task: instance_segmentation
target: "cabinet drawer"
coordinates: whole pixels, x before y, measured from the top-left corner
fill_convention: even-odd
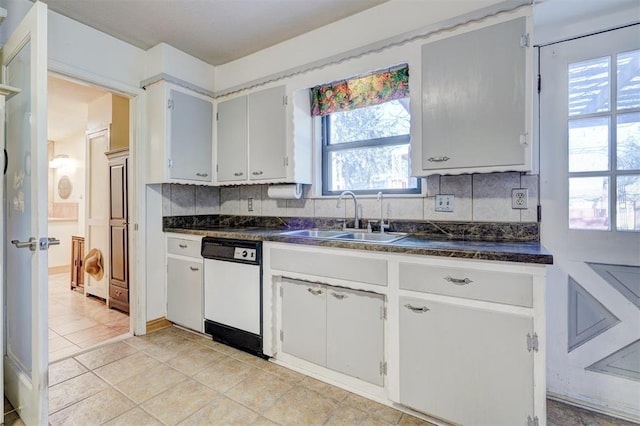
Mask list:
[[[526,307],[532,307],[532,276],[524,274],[508,273],[461,268],[441,267],[407,263],[400,263],[400,288],[408,290],[493,302]]]
[[[368,258],[349,256],[344,254],[312,253],[279,249],[272,249],[271,254],[271,267],[280,270],[316,275],[350,281],[387,286],[387,261],[382,259]]]
[[[113,299],[124,303],[128,303],[129,299],[128,298],[128,290],[120,287],[115,286],[111,285],[109,291],[109,295],[110,299]]]
[[[167,240],[167,249],[168,253],[176,254],[186,256],[197,258],[201,258],[201,241],[197,241],[177,238],[169,237]]]

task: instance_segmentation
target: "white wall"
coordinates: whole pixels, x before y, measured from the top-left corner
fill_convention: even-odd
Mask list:
[[[152,78],[161,74],[165,74],[211,92],[214,90],[214,67],[175,48],[165,43],[160,43],[147,51],[146,55],[145,78]]]

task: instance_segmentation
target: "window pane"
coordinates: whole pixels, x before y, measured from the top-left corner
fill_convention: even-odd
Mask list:
[[[617,108],[621,109],[636,108],[640,107],[640,50],[629,52],[619,54],[617,58]]]
[[[602,57],[569,65],[568,74],[568,110],[569,116],[573,116],[593,113],[605,111],[609,111],[610,105],[610,57]]]
[[[640,113],[633,113],[617,115],[617,166],[618,170],[640,170]]]
[[[408,135],[410,131],[410,115],[408,111],[408,98],[388,102],[378,105],[330,114],[330,127],[331,131],[330,140],[331,145],[393,136]]]
[[[601,177],[569,178],[569,229],[575,229],[598,230],[608,230],[610,225],[609,216],[609,177],[605,176]]]
[[[410,176],[409,144],[404,145],[351,149],[329,152],[329,157],[331,172],[330,181],[328,191],[355,190],[353,191],[369,190],[402,189],[417,188],[417,179]]]
[[[617,179],[617,229],[623,231],[640,231],[640,176],[619,176]]]
[[[569,120],[569,172],[600,171],[605,171],[609,170],[609,117],[596,117],[587,119]]]

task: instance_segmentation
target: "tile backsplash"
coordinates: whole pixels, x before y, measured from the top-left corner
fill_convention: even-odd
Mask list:
[[[426,178],[427,197],[385,197],[382,207],[375,197],[359,197],[364,219],[378,219],[382,212],[385,219],[472,222],[535,222],[537,217],[536,208],[538,201],[538,176],[522,174],[517,172],[446,176],[433,175]],[[336,198],[308,198],[310,187],[305,185],[304,197],[298,200],[274,200],[267,196],[268,185],[250,185],[227,187],[163,184],[163,216],[200,215],[210,214],[264,216],[349,218],[354,216],[354,206],[350,197],[344,200],[340,209],[336,208]],[[511,191],[516,188],[528,188],[528,210],[512,209]],[[455,195],[454,212],[435,212],[435,198],[437,194]],[[252,199],[252,211],[249,210],[248,199]]]

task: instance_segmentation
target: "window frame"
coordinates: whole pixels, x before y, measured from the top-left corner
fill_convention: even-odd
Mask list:
[[[411,149],[411,134],[362,140],[353,142],[347,142],[335,144],[330,143],[331,126],[330,113],[321,117],[321,144],[322,148],[321,161],[321,166],[322,196],[336,196],[347,190],[352,192],[357,195],[375,195],[381,192],[386,195],[388,194],[399,195],[422,195],[422,180],[420,177],[410,176],[416,179],[417,184],[416,188],[396,189],[379,189],[361,190],[347,189],[335,191],[329,190],[330,163],[329,157],[332,152],[336,152],[362,148],[371,148],[393,146],[408,145]],[[412,158],[409,154],[409,162]]]

